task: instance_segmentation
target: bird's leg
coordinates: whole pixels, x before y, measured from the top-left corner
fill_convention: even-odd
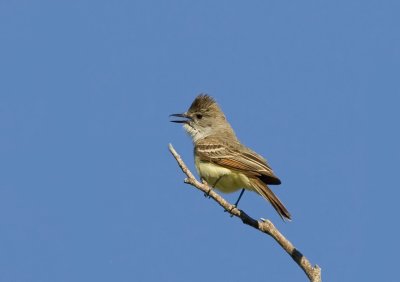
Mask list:
[[[204,193],[204,196],[210,198],[210,195],[209,195],[213,188],[215,188],[215,187],[219,181],[224,175],[221,175],[215,182],[211,187],[211,188],[208,192]]]
[[[208,186],[209,188],[209,185],[204,178],[201,178],[202,183]],[[209,194],[211,190],[207,191],[209,192],[204,192],[204,197],[210,196],[209,195]]]
[[[234,207],[237,207],[240,200],[244,193],[245,189],[242,189],[238,198],[234,205]]]
[[[244,193],[245,189],[242,189],[239,196],[237,200],[233,206],[229,211],[230,212],[235,208],[237,208],[239,202]],[[226,209],[225,212],[228,212]],[[232,217],[233,217],[232,213],[231,216]]]

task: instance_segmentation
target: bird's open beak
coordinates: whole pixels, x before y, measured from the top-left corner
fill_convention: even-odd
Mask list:
[[[171,114],[170,117],[176,117],[185,118],[182,120],[172,120],[169,122],[180,123],[186,123],[193,119],[191,118],[185,113],[181,114]]]

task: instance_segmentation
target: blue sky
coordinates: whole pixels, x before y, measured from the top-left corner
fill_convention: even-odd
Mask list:
[[[283,183],[273,189],[294,216],[291,223],[282,222],[272,208],[257,194],[246,193],[240,204],[251,216],[268,218],[314,263],[321,265],[324,281],[396,281],[399,246],[398,200],[400,193],[397,177],[400,160],[399,146],[400,64],[399,1],[358,1],[104,1],[1,1],[0,9],[0,281],[306,281],[304,274],[273,240],[231,218],[213,202],[182,182],[184,177],[166,147],[172,143],[193,171],[192,143],[178,125],[169,123],[168,114],[185,111],[198,93],[205,92],[216,98],[242,142],[266,157]],[[226,195],[227,200],[234,201],[237,195]]]

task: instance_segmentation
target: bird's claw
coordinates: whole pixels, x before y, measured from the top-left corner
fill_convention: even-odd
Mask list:
[[[208,190],[209,191],[204,193],[204,197],[209,198],[211,198],[210,193],[212,190],[211,188]]]
[[[228,210],[225,209],[224,212],[229,212],[230,213],[230,217],[233,217],[233,214],[231,214],[232,210],[233,210],[238,207],[236,205],[232,205],[232,207]]]

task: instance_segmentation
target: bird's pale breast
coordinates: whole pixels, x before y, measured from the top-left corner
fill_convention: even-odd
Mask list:
[[[214,164],[210,162],[201,161],[195,156],[195,162],[196,168],[200,176],[207,181],[210,186],[214,186],[219,190],[225,193],[231,193],[236,191],[242,188],[253,190],[248,177],[242,173],[234,171],[230,169]]]

